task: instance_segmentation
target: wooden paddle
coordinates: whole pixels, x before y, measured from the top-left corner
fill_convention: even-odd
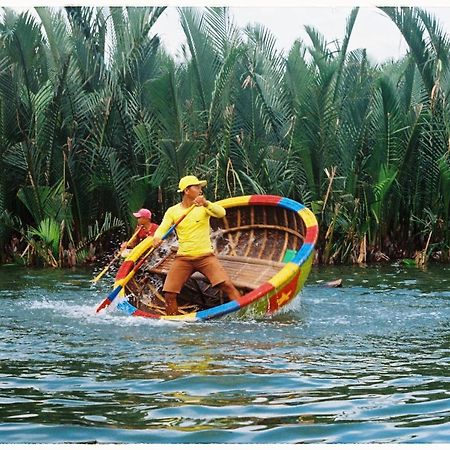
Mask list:
[[[122,251],[119,248],[119,250],[113,258],[107,265],[96,277],[91,280],[89,280],[93,283],[95,283],[100,280],[103,276],[109,269],[114,262],[121,256]],[[126,246],[128,246],[134,239],[138,234],[142,226],[139,226],[134,233],[131,238],[127,241]]]
[[[126,277],[118,281],[116,286],[97,308],[96,313],[107,307],[112,303],[119,293],[131,279],[135,274],[157,247],[152,246],[144,255],[138,262]],[[174,230],[179,223],[194,209],[196,205],[194,203],[169,229],[162,237],[161,240],[165,240]]]

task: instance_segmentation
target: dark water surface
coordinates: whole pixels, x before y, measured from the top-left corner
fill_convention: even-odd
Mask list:
[[[90,287],[91,272],[17,269],[13,267],[0,267],[0,443],[350,443],[450,443],[450,267],[431,267],[426,271],[396,266],[387,267],[314,269],[302,294],[289,310],[273,318],[254,320],[221,319],[205,323],[181,324],[126,317],[111,313],[95,315],[95,307],[111,289],[111,280],[104,280],[95,287]],[[344,278],[344,287],[340,289],[320,287],[318,281]]]

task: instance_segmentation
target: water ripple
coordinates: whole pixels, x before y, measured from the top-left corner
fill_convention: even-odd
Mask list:
[[[0,327],[0,441],[8,443],[288,443],[447,443],[450,435],[450,313],[449,268],[431,268],[425,273],[394,266],[362,269],[344,268],[313,272],[308,287],[289,309],[270,319],[254,320],[218,320],[205,323],[180,324],[132,318],[110,313],[96,314],[95,307],[109,290],[109,281],[92,288],[85,273],[44,271],[1,272],[2,304]],[[327,289],[314,282],[334,278],[345,278],[343,289]]]

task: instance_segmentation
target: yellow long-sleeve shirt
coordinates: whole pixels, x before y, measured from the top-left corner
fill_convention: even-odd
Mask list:
[[[206,207],[200,206],[194,208],[177,226],[175,230],[178,238],[179,248],[177,253],[178,255],[195,257],[211,253],[213,249],[210,237],[210,217],[222,218],[227,214],[224,208],[209,201]],[[179,203],[169,208],[166,212],[160,225],[153,236],[161,238],[169,229],[187,210]]]

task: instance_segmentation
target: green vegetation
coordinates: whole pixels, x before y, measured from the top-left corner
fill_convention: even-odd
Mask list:
[[[190,172],[208,180],[207,196],[212,199],[255,193],[267,193],[290,197],[305,204],[316,213],[321,227],[318,260],[323,263],[360,263],[391,258],[414,258],[423,265],[430,256],[448,263],[450,243],[450,154],[449,150],[450,94],[449,40],[434,17],[419,8],[381,8],[397,26],[410,48],[404,59],[377,65],[368,60],[364,49],[349,52],[347,47],[359,9],[351,11],[342,43],[328,44],[318,30],[307,27],[310,43],[297,41],[285,57],[275,49],[275,38],[261,25],[238,30],[226,8],[179,8],[180,22],[187,38],[183,61],[175,60],[165,52],[152,30],[164,7],[92,8],[81,7],[41,8],[34,15],[1,8],[0,35],[0,242],[2,261],[22,260],[30,264],[71,265],[91,259],[108,241],[113,229],[131,232],[131,211],[147,205],[159,216],[176,199],[177,179]]]

